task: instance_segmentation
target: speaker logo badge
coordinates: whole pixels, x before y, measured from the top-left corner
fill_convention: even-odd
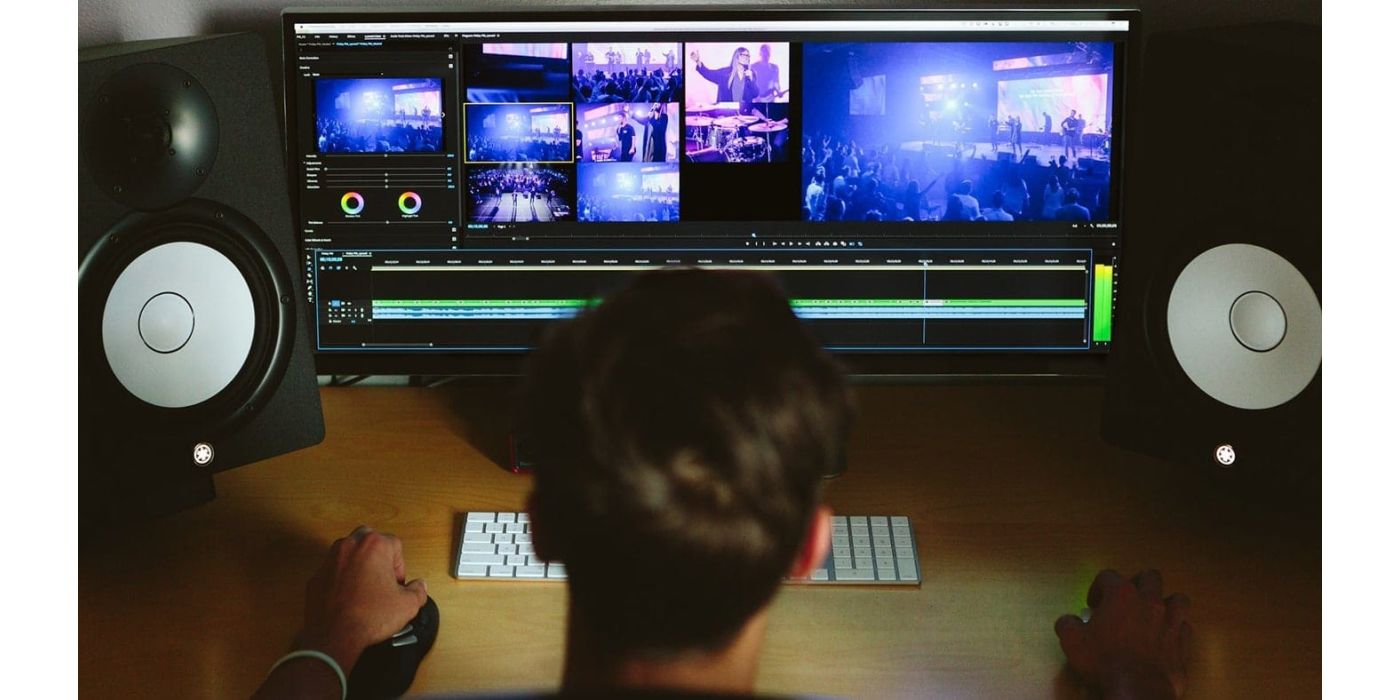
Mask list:
[[[214,458],[214,451],[212,445],[204,442],[200,442],[194,446],[193,453],[193,460],[196,466],[205,466],[210,464]]]
[[[1231,466],[1236,460],[1237,456],[1233,446],[1229,444],[1222,444],[1216,448],[1214,455],[1215,460],[1219,465],[1227,467]]]

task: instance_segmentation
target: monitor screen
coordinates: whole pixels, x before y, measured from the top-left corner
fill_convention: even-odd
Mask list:
[[[957,355],[1101,357],[1110,349],[1122,222],[1124,88],[1137,16],[1134,12],[748,11],[702,12],[515,14],[290,11],[284,15],[288,150],[315,349],[322,367],[445,371],[464,356],[528,352],[549,322],[576,314],[641,271],[667,266],[760,270],[776,275],[798,315],[830,350],[853,356],[916,358]]]

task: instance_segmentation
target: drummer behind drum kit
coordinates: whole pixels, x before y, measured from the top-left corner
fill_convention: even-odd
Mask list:
[[[788,124],[786,118],[776,121],[765,120],[759,116],[739,114],[739,102],[724,102],[690,109],[685,120],[687,158],[693,162],[772,162],[775,146],[781,147]]]

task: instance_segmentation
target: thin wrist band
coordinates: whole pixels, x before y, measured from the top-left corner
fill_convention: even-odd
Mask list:
[[[342,692],[341,699],[346,700],[348,693],[348,683],[346,675],[340,665],[329,655],[317,650],[304,649],[291,652],[277,660],[269,670],[268,676],[272,675],[280,666],[289,661],[300,658],[313,658],[324,662],[334,671],[339,681]]]

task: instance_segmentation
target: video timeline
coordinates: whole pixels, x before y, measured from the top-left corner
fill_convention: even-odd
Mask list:
[[[931,349],[1008,349],[1087,350],[1111,335],[1112,263],[1096,261],[1091,251],[963,250],[886,249],[824,250],[818,260],[809,251],[683,250],[572,251],[565,261],[551,251],[477,249],[464,256],[458,253],[373,251],[318,252],[318,305],[323,308],[317,336],[319,349],[479,349],[528,347],[547,322],[573,316],[636,274],[662,265],[686,265],[717,269],[763,269],[779,277],[795,315],[806,321],[827,347],[848,350]]]

